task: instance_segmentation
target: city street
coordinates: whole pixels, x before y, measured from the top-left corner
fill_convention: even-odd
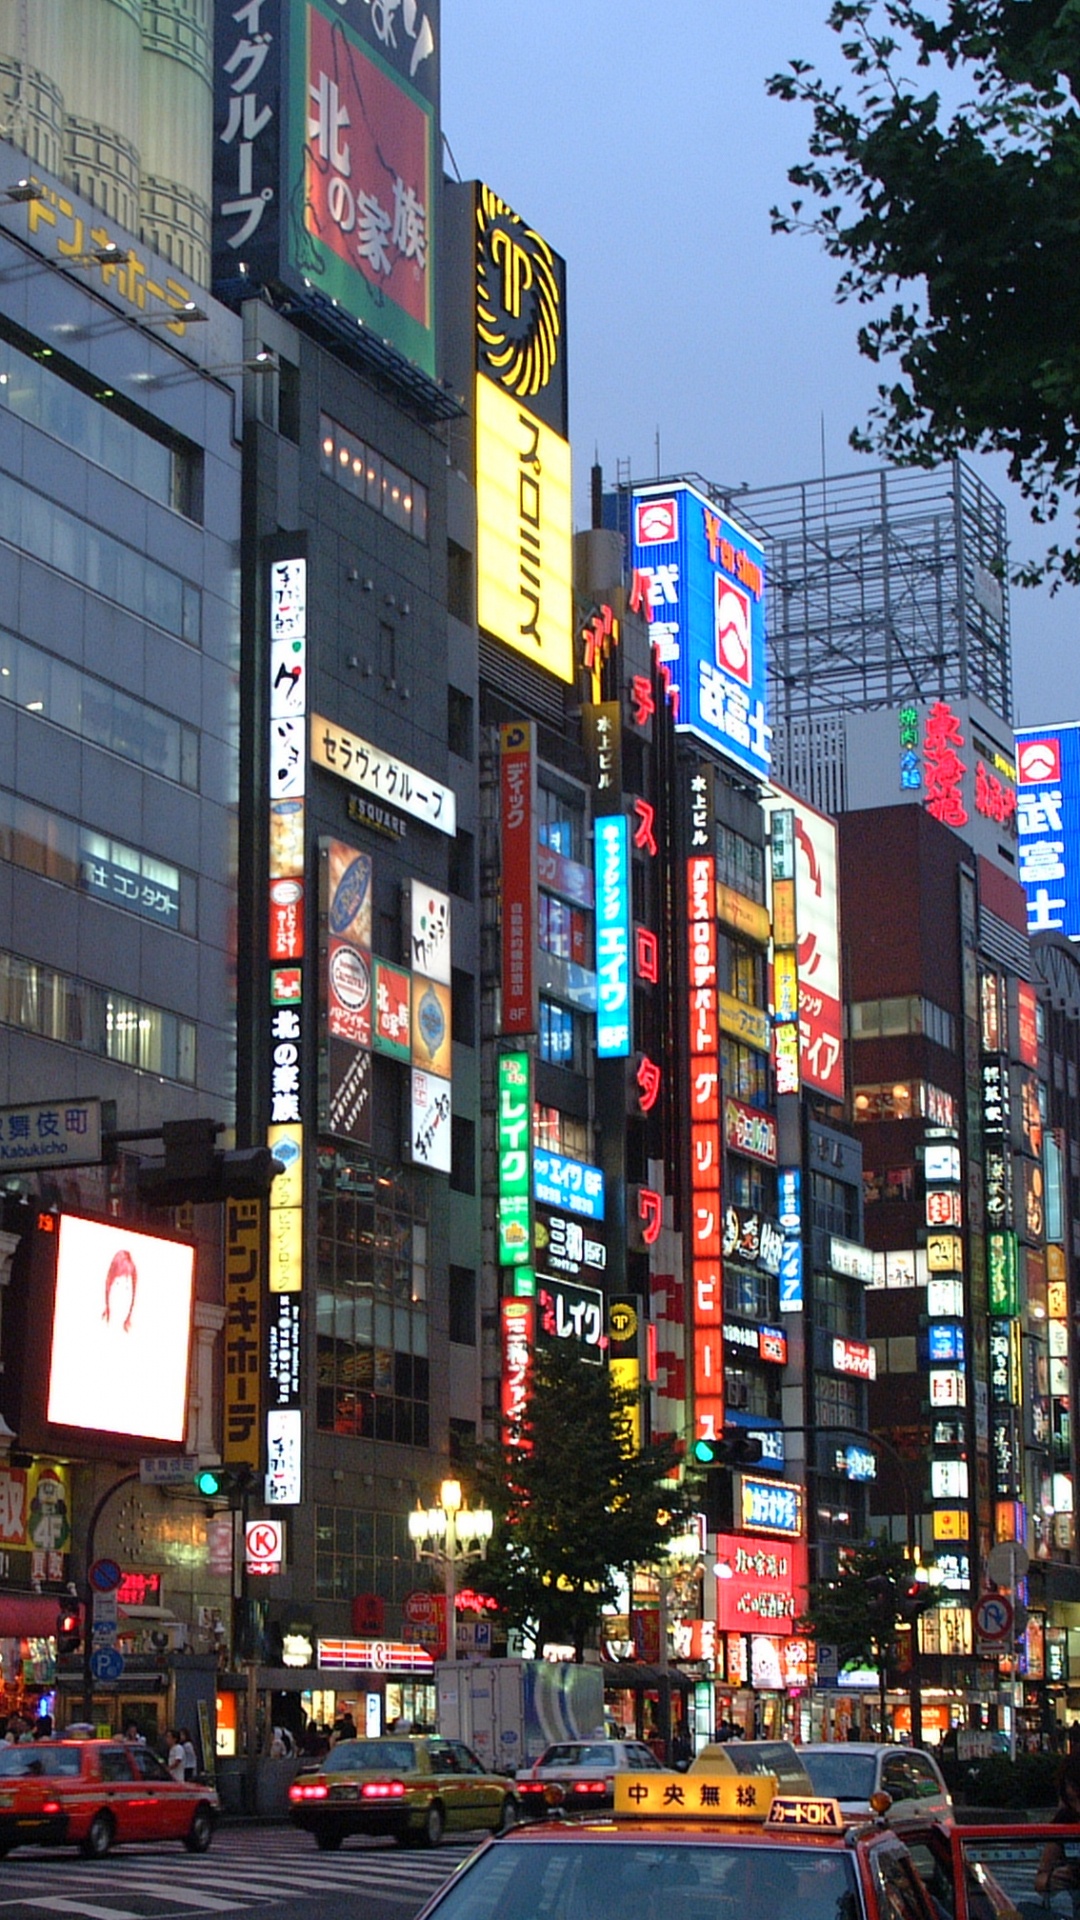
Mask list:
[[[472,1849],[473,1839],[457,1840],[432,1852],[407,1851],[386,1840],[348,1839],[338,1855],[321,1854],[310,1836],[283,1826],[270,1828],[227,1828],[218,1832],[209,1854],[193,1857],[175,1845],[122,1848],[99,1863],[85,1861],[72,1852],[29,1848],[15,1852],[0,1864],[0,1911],[20,1920],[36,1914],[85,1916],[85,1920],[190,1920],[194,1915],[254,1912],[272,1906],[277,1920],[302,1911],[308,1920],[341,1912],[343,1895],[356,1915],[377,1914],[381,1920],[409,1920]]]

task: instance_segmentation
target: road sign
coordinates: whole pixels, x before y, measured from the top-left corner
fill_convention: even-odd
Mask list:
[[[987,1592],[981,1595],[977,1604],[975,1616],[976,1633],[980,1642],[993,1643],[1001,1650],[1009,1639],[1013,1625],[1013,1605],[1007,1594]]]
[[[96,1594],[106,1594],[114,1592],[121,1584],[123,1577],[122,1569],[116,1561],[108,1558],[98,1558],[91,1564],[88,1574],[89,1583]]]
[[[95,1593],[93,1599],[92,1622],[92,1642],[94,1647],[114,1645],[116,1641],[118,1628],[118,1605],[115,1589],[107,1593]]]
[[[824,1643],[818,1642],[816,1646],[816,1676],[818,1685],[837,1685],[839,1676],[839,1651],[836,1643]]]
[[[162,1486],[179,1485],[191,1487],[199,1464],[198,1457],[185,1455],[175,1456],[165,1456],[143,1457],[139,1463],[140,1484]]]
[[[99,1681],[118,1681],[123,1674],[125,1664],[123,1655],[114,1647],[102,1647],[91,1653],[90,1666],[93,1678]]]
[[[250,1575],[270,1575],[280,1573],[284,1557],[284,1523],[275,1519],[248,1522],[245,1532],[246,1568]]]
[[[1026,1576],[1030,1563],[1030,1557],[1025,1547],[1017,1542],[1000,1542],[991,1549],[987,1561],[988,1577],[998,1585],[1010,1587]]]

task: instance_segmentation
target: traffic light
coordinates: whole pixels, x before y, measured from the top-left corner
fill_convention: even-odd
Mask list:
[[[879,1638],[886,1632],[891,1634],[895,1626],[898,1609],[898,1598],[897,1589],[893,1581],[885,1575],[873,1575],[865,1581],[867,1609],[872,1628]]]
[[[254,1471],[250,1466],[245,1465],[237,1467],[215,1466],[198,1468],[194,1476],[195,1489],[203,1497],[209,1499],[230,1497],[234,1493],[242,1493],[250,1489],[254,1482]]]
[[[737,1428],[725,1428],[720,1439],[697,1438],[693,1443],[692,1458],[701,1467],[720,1466],[739,1468],[758,1464],[762,1460],[763,1448],[761,1439]]]
[[[266,1198],[274,1178],[286,1169],[266,1147],[225,1151],[217,1149],[214,1143],[221,1124],[214,1120],[200,1119],[162,1123],[161,1133],[164,1147],[163,1165],[139,1167],[135,1180],[140,1200],[155,1206],[178,1206],[190,1204],[220,1204],[227,1198]]]
[[[896,1608],[902,1622],[912,1625],[930,1608],[937,1604],[939,1596],[935,1588],[926,1580],[919,1580],[913,1577],[901,1586],[896,1597]]]
[[[57,1658],[71,1657],[78,1654],[82,1640],[80,1616],[77,1610],[58,1612],[56,1623]]]

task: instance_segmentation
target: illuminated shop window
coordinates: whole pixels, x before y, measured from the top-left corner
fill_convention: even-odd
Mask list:
[[[539,843],[567,858],[583,865],[586,859],[584,796],[574,791],[572,798],[566,791],[545,785],[541,775],[537,792],[537,834]]]
[[[854,1088],[854,1117],[857,1122],[897,1120],[924,1117],[935,1125],[953,1128],[957,1123],[957,1103],[954,1096],[930,1083],[915,1080],[863,1085]]]
[[[724,1090],[750,1106],[766,1106],[769,1100],[768,1063],[764,1054],[722,1035],[721,1040],[721,1067]]]
[[[588,1123],[566,1114],[554,1107],[535,1105],[534,1110],[533,1142],[535,1146],[587,1163],[592,1161],[592,1143]]]
[[[552,1064],[580,1071],[584,1063],[584,1046],[581,1020],[571,1010],[556,1003],[542,998],[539,1003],[539,1027],[538,1058]]]
[[[778,1294],[779,1286],[778,1278],[760,1269],[741,1268],[726,1259],[723,1274],[723,1298],[725,1311],[753,1320],[766,1320],[775,1318],[779,1310]]]
[[[364,442],[324,414],[320,416],[320,451],[322,471],[338,485],[423,543],[427,543],[428,497],[426,488]]]
[[[359,1150],[320,1150],[317,1228],[317,1419],[321,1431],[420,1446],[429,1445],[428,1279],[429,1259],[429,1222],[426,1186],[409,1169],[388,1167]]]
[[[199,741],[196,729],[63,661],[13,634],[0,631],[0,698],[93,744],[102,746],[134,764],[192,789],[198,786]]]
[[[196,1024],[175,1014],[56,970],[19,955],[0,949],[0,1023],[188,1085],[195,1083]]]

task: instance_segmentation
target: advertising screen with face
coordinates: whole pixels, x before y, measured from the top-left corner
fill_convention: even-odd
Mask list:
[[[60,1220],[54,1312],[49,1360],[46,1417],[53,1424],[175,1443],[183,1442],[186,1417],[188,1362],[194,1284],[194,1248],[108,1223],[65,1215]]]

